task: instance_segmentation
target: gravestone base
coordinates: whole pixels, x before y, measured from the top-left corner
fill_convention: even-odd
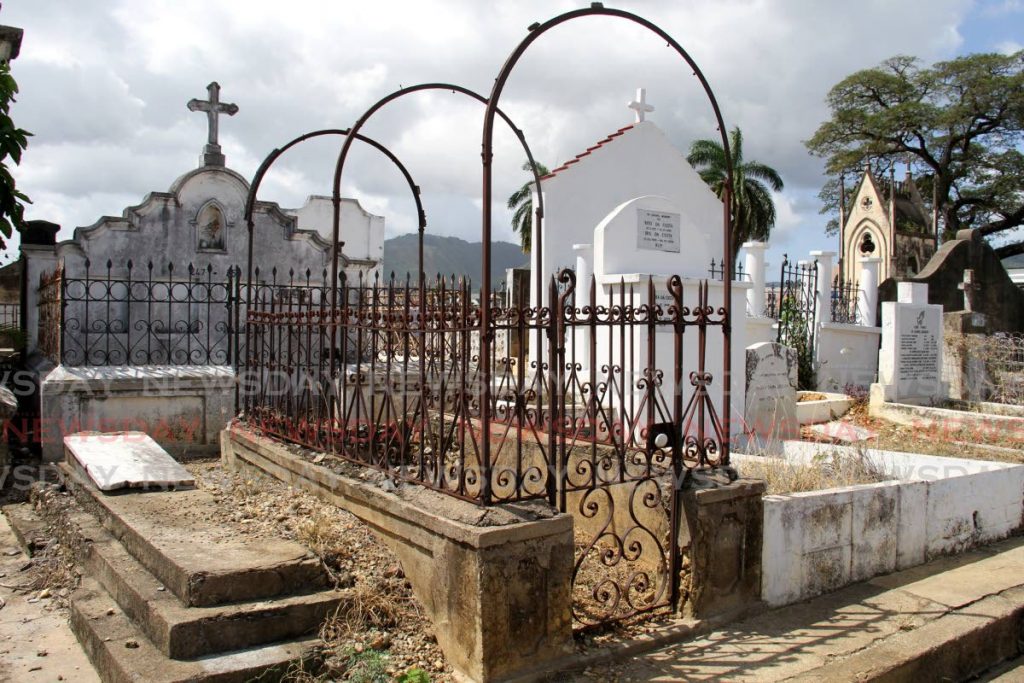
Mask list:
[[[60,365],[49,372],[41,382],[41,437],[44,461],[53,462],[62,460],[65,436],[81,432],[144,432],[177,459],[217,454],[219,447],[219,432],[235,413],[235,374],[229,366],[138,366],[68,367]]]
[[[683,610],[686,617],[704,619],[735,615],[761,607],[761,583],[764,495],[766,485],[764,481],[749,479],[730,480],[721,473],[695,472],[681,495],[686,524],[680,529],[680,547],[689,546],[691,573],[691,591]]]

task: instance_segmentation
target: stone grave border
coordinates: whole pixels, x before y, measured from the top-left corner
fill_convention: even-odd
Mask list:
[[[837,419],[848,412],[855,402],[854,398],[842,393],[813,391],[811,392],[798,392],[798,399],[796,405],[796,413],[799,424],[804,425],[823,423]],[[825,399],[810,401],[800,401],[799,398],[801,393],[819,393],[825,396]]]
[[[959,553],[978,545],[998,540],[1024,528],[1024,466],[1005,463],[790,441],[783,442],[783,458],[791,463],[811,465],[822,452],[856,455],[863,453],[878,467],[893,476],[892,481],[764,497],[762,599],[771,606],[782,606],[835,590],[848,584],[921,564],[941,555]],[[734,462],[742,475],[743,463],[765,458],[736,453]]]

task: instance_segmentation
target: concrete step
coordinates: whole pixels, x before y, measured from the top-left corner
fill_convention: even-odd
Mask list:
[[[46,522],[36,513],[31,504],[26,503],[3,505],[2,512],[7,519],[18,542],[24,553],[30,557],[37,551],[43,548],[49,540],[46,531]]]
[[[213,606],[317,591],[327,586],[328,578],[318,559],[297,543],[281,540],[256,539],[238,536],[234,530],[216,522],[218,502],[203,490],[129,492],[120,494],[101,492],[67,463],[60,463],[68,488],[85,510],[97,518],[102,525],[139,563],[187,606]]]
[[[107,683],[175,683],[189,681],[228,683],[258,680],[262,682],[282,680],[287,673],[293,673],[305,664],[312,667],[318,638],[309,638],[262,646],[186,661],[168,659],[154,646],[94,579],[85,576],[80,586],[71,596],[71,627],[103,681]]]
[[[209,607],[186,607],[133,557],[89,513],[75,512],[68,515],[68,521],[78,538],[91,539],[85,559],[86,573],[97,581],[118,604],[119,608],[136,624],[163,655],[175,659],[189,659],[317,633],[322,622],[350,597],[350,591],[327,591],[276,598],[270,601],[249,602]]]

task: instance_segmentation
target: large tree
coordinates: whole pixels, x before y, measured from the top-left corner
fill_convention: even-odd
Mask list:
[[[530,162],[526,161],[522,166],[522,170],[530,173],[530,179],[508,197],[507,208],[513,211],[512,224],[512,230],[519,235],[522,249],[526,253],[530,252],[531,248],[532,226],[534,211],[532,199],[532,194],[535,187],[535,181]],[[549,173],[548,167],[539,162],[534,162],[538,177],[543,177]]]
[[[823,213],[834,212],[838,208],[840,178],[854,179],[867,163],[881,173],[898,164],[911,168],[927,201],[934,199],[945,236],[966,228],[978,229],[983,235],[1006,236],[1024,223],[1024,156],[1021,151],[1024,116],[1024,50],[1011,55],[973,54],[924,68],[916,57],[894,56],[877,67],[856,72],[833,87],[826,98],[832,115],[805,144],[812,153],[825,159],[829,179],[819,195],[824,202]],[[1024,252],[1024,242],[1017,240],[998,249],[1001,257]],[[838,220],[830,221],[829,232],[837,230]]]
[[[10,116],[10,107],[19,88],[11,75],[8,63],[0,63],[0,250],[6,246],[6,239],[12,236],[12,228],[20,230],[23,225],[24,203],[30,203],[29,198],[17,189],[16,182],[9,169],[7,159],[13,161],[15,165],[20,164],[22,151],[27,147],[27,138],[31,133],[16,127]]]
[[[767,240],[776,219],[776,211],[770,191],[780,192],[784,186],[782,179],[774,169],[758,161],[745,161],[743,157],[743,135],[737,126],[729,133],[729,143],[732,159],[735,190],[732,194],[733,213],[732,258],[734,263],[739,250],[744,242],[754,240]],[[687,160],[698,172],[700,176],[721,199],[724,191],[727,172],[725,153],[721,141],[702,139],[693,142]]]

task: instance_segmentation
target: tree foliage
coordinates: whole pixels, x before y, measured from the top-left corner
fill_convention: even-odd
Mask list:
[[[31,203],[28,197],[17,189],[15,180],[10,171],[8,159],[16,165],[20,164],[23,150],[27,148],[27,138],[32,134],[15,126],[10,115],[10,106],[14,101],[19,88],[10,73],[9,64],[0,62],[0,235],[0,250],[6,246],[6,239],[11,237],[13,229],[20,229],[23,225],[24,203]]]
[[[773,168],[756,161],[745,161],[743,157],[743,135],[737,126],[730,132],[729,139],[735,189],[732,195],[733,213],[732,258],[734,263],[739,250],[744,242],[754,240],[767,240],[776,219],[776,211],[770,191],[781,191],[784,185],[780,176]],[[687,160],[698,172],[700,176],[721,199],[728,174],[724,149],[720,141],[701,139],[693,142]]]
[[[527,161],[522,164],[522,170],[530,173],[530,179],[508,197],[507,208],[513,211],[512,224],[512,230],[519,235],[522,248],[527,254],[531,249],[532,225],[534,213],[532,195],[535,185],[531,163]],[[543,177],[549,173],[548,167],[539,162],[534,162],[538,177]]]
[[[1020,152],[1024,122],[1024,50],[1011,55],[973,54],[924,68],[918,59],[904,55],[891,58],[874,68],[858,71],[834,86],[826,98],[832,114],[805,144],[812,153],[825,159],[829,179],[820,194],[824,213],[838,211],[840,178],[857,178],[867,163],[880,174],[898,164],[909,165],[926,200],[935,196],[941,226],[948,237],[960,229],[975,228],[985,235],[1004,235],[1024,224],[1024,155]],[[831,220],[828,232],[836,232],[838,220]],[[1013,248],[1003,247],[1003,255],[1015,253]]]

